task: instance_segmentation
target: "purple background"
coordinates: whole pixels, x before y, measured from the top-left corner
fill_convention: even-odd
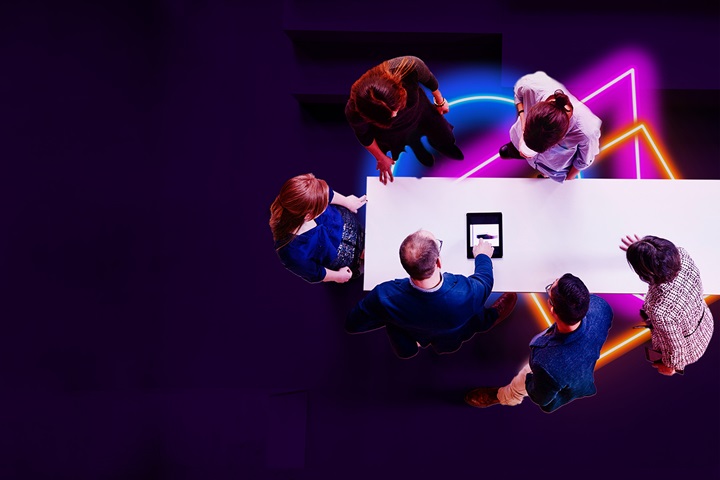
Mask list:
[[[510,91],[516,75],[541,69],[560,80],[587,70],[597,60],[625,47],[641,48],[655,59],[663,139],[683,178],[719,178],[720,41],[717,5],[698,0],[654,2],[652,10],[616,0],[578,10],[576,2],[491,2],[270,1],[248,2],[4,2],[0,7],[0,114],[2,121],[1,217],[0,478],[105,479],[266,479],[460,478],[464,476],[623,478],[707,478],[720,472],[719,345],[717,333],[704,358],[681,377],[664,378],[646,364],[640,347],[597,371],[598,396],[575,402],[548,416],[528,401],[516,408],[471,409],[462,403],[462,394],[472,386],[506,383],[527,356],[527,343],[539,328],[525,299],[512,318],[492,332],[475,338],[455,354],[441,357],[426,350],[407,362],[394,357],[383,331],[353,337],[342,330],[345,313],[363,295],[361,281],[343,285],[308,285],[283,269],[276,257],[267,223],[269,206],[285,179],[311,170],[339,192],[361,194],[369,159],[342,118],[342,100],[354,79],[377,62],[400,53],[421,55],[434,71],[464,62],[486,64],[497,73],[496,86]],[[616,325],[635,324],[636,318],[616,317]],[[711,305],[716,319],[720,302]]]

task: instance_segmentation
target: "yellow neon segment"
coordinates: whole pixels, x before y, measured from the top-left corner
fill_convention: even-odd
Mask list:
[[[645,126],[641,124],[642,129],[647,139],[651,145],[654,151],[661,163],[665,169],[669,177],[674,180],[676,176],[674,176],[658,148],[649,132]]]
[[[620,136],[609,142],[600,147],[600,152],[616,144],[630,136],[634,134],[638,131],[644,128],[644,124],[639,124],[630,130]]]
[[[650,333],[648,329],[644,329],[644,330],[631,336],[625,340],[621,342],[601,353],[599,359],[601,359],[617,350],[639,338],[643,336],[647,336]]]
[[[544,309],[541,305],[535,293],[529,293],[532,298],[538,309],[545,321],[548,327],[549,327],[554,323],[552,322],[551,322]]]

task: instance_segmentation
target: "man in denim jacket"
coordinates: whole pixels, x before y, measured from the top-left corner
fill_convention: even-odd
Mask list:
[[[554,324],[533,338],[530,344],[531,353],[529,362],[506,387],[479,387],[467,393],[465,399],[470,406],[483,407],[498,404],[513,406],[520,404],[526,395],[544,411],[549,413],[577,398],[594,395],[596,391],[593,374],[595,365],[612,323],[613,311],[604,299],[589,293],[587,288],[579,278],[567,273],[546,287],[550,312],[555,320]]]

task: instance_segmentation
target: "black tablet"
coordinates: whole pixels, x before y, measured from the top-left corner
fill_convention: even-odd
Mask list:
[[[477,243],[479,238],[485,239],[491,243],[494,248],[492,258],[502,258],[503,254],[502,212],[484,212],[482,213],[467,213],[466,218],[467,258],[472,259],[473,257],[472,249]]]

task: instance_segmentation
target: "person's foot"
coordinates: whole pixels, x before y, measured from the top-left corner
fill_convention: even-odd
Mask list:
[[[417,146],[413,145],[411,148],[419,162],[425,166],[430,167],[434,165],[435,159],[433,155],[429,152],[422,146]]]
[[[499,388],[497,387],[479,387],[467,392],[465,396],[465,401],[468,405],[479,408],[483,408],[498,404],[499,402],[497,395]]]
[[[464,160],[464,155],[463,153],[456,144],[452,144],[452,145],[440,148],[436,148],[439,152],[448,157],[452,159],[459,160]]]
[[[514,308],[517,302],[518,297],[517,293],[511,292],[506,292],[501,295],[493,304],[491,307],[496,309],[498,313],[498,317],[495,322],[494,325],[498,324],[504,320],[510,315]]]
[[[502,159],[522,159],[524,158],[513,144],[510,142],[499,148],[499,154]]]

